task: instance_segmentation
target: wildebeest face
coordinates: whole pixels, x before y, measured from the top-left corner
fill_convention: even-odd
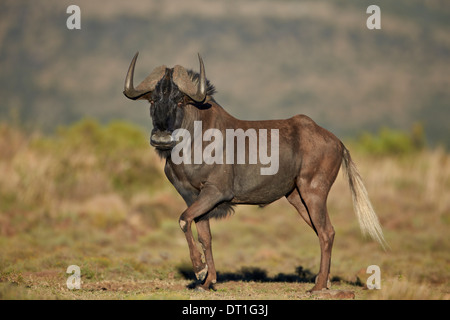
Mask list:
[[[178,65],[173,68],[168,68],[164,65],[154,69],[150,75],[145,79],[135,88],[133,84],[134,71],[138,53],[136,53],[130,65],[125,81],[124,92],[125,96],[133,100],[140,99],[145,99],[149,100],[151,104],[150,111],[153,123],[153,128],[150,140],[151,145],[160,150],[170,150],[176,143],[172,137],[172,132],[176,129],[180,128],[183,117],[183,106],[186,101],[190,100],[196,102],[200,102],[204,101],[207,93],[205,72],[203,62],[199,54],[200,69],[200,73],[196,82],[183,67]]]
[[[150,114],[152,118],[153,128],[150,139],[150,144],[158,149],[167,150],[172,148],[175,144],[172,134],[173,130],[180,128],[184,114],[183,109],[185,95],[179,90],[177,85],[172,80],[173,69],[166,69],[166,72],[163,78],[159,81],[154,90],[149,96],[150,105]]]

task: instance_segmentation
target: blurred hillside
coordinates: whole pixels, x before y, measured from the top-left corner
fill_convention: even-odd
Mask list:
[[[196,53],[200,52],[205,60],[207,76],[218,88],[217,101],[234,116],[247,119],[284,118],[299,113],[307,114],[340,137],[350,137],[365,131],[376,132],[382,127],[408,129],[418,122],[423,124],[428,143],[450,145],[450,131],[448,125],[450,88],[450,7],[446,1],[271,1],[265,0],[243,1],[141,1],[135,0],[121,1],[1,0],[0,8],[0,120],[24,123],[29,127],[53,131],[57,126],[67,124],[88,116],[106,122],[112,119],[124,119],[146,127],[151,126],[145,102],[128,101],[122,94],[124,77],[130,61],[136,51],[140,51],[135,82],[141,81],[155,66],[178,64],[197,69]],[[366,7],[375,3],[381,7],[381,30],[367,30],[366,25]],[[81,7],[81,30],[66,29],[67,8],[72,3]]]

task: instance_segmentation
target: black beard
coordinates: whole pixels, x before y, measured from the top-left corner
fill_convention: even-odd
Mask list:
[[[171,152],[173,150],[169,149],[161,149],[155,148],[156,151],[160,158],[167,159],[169,156],[170,158]]]

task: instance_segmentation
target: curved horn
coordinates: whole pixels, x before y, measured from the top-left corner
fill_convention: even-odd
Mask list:
[[[126,77],[125,82],[124,89],[123,93],[127,98],[135,100],[147,92],[143,92],[135,90],[133,83],[135,65],[139,52],[137,52],[133,58],[129,67]]]
[[[206,80],[204,64],[202,59],[199,53],[198,52],[198,56],[200,65],[200,77],[198,85],[198,89],[196,93],[195,97],[190,97],[199,102],[204,100],[206,96]]]
[[[124,89],[123,93],[127,98],[135,100],[150,92],[154,90],[156,85],[165,73],[167,67],[164,65],[154,69],[151,74],[138,85],[136,89],[134,87],[133,82],[135,66],[136,62],[139,52],[137,52],[133,58],[129,67],[126,77],[125,82]]]
[[[197,102],[201,102],[205,99],[207,91],[206,87],[206,81],[205,70],[202,58],[201,58],[200,54],[198,54],[200,66],[200,71],[198,83],[194,82],[187,72],[183,67],[178,65],[174,67],[173,76],[173,80],[180,90],[181,91]]]

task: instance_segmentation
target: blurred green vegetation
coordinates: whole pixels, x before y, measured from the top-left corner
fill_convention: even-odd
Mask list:
[[[146,157],[150,151],[145,137],[147,134],[139,127],[123,121],[113,121],[103,126],[96,120],[89,118],[80,121],[70,126],[60,126],[53,135],[33,138],[30,142],[31,149],[40,153],[51,154],[59,158],[59,165],[54,172],[60,194],[73,197],[74,184],[78,183],[80,170],[87,175],[93,174],[97,175],[101,171],[107,180],[106,185],[111,186],[113,190],[129,196],[138,190],[150,190],[161,181],[161,173],[150,160],[153,157]]]
[[[377,134],[373,134],[366,132],[361,135],[358,139],[351,142],[352,147],[356,149],[356,151],[366,154],[379,156],[408,155],[424,150],[426,143],[425,135],[423,125],[419,123],[415,123],[409,132],[384,127],[379,130]]]

